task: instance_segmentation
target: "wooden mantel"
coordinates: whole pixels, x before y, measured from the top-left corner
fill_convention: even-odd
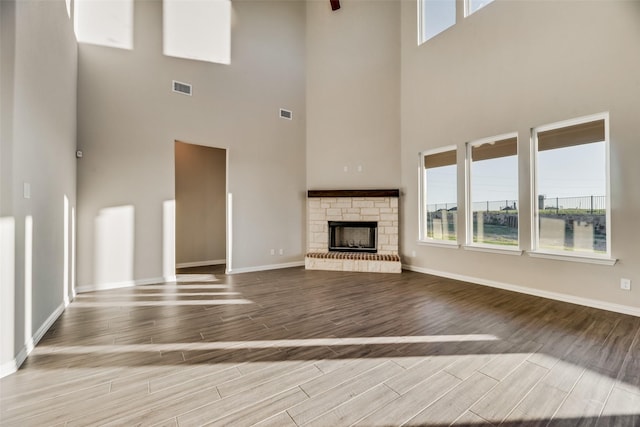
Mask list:
[[[399,197],[400,189],[373,189],[371,190],[308,190],[308,198],[317,197]]]

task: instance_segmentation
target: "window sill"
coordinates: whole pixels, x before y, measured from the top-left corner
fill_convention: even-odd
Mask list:
[[[452,249],[457,249],[461,246],[456,242],[450,241],[439,241],[435,240],[431,241],[422,240],[418,240],[417,244],[424,246],[429,246],[445,248]]]
[[[464,250],[493,253],[507,255],[522,256],[523,251],[516,247],[510,248],[476,245],[466,245],[462,247]]]
[[[581,255],[577,255],[562,254],[553,252],[533,251],[529,251],[528,254],[530,257],[537,258],[551,259],[555,260],[577,262],[594,264],[611,266],[616,265],[617,259],[613,258],[601,257],[593,257]]]

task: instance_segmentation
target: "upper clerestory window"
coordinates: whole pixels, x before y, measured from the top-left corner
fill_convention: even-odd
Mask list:
[[[231,2],[227,0],[163,0],[163,53],[168,56],[224,64],[230,64],[231,48]]]
[[[456,0],[418,0],[418,28],[419,26],[418,44],[421,44],[439,34],[452,26],[456,23]]]

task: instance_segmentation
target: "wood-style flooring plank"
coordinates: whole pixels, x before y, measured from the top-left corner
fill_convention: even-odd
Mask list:
[[[546,426],[553,415],[563,402],[567,393],[540,381],[522,400],[508,416],[506,421],[514,423],[522,423],[532,427],[541,427]]]
[[[407,423],[409,425],[422,425],[427,424],[446,425],[458,419],[466,413],[468,409],[493,388],[499,381],[480,373],[475,373],[464,381],[448,392],[441,398],[411,418]],[[473,418],[480,418],[473,413]]]
[[[246,407],[213,422],[204,424],[208,426],[253,425],[274,415],[300,402],[304,401],[309,398],[300,388],[293,388],[272,396],[267,399]]]
[[[299,425],[307,423],[321,416],[347,401],[381,384],[386,380],[403,371],[403,369],[391,361],[388,361],[383,364],[373,368],[342,383],[326,391],[312,396],[307,400],[287,410],[292,419]]]
[[[425,408],[462,382],[460,379],[444,371],[440,371],[392,401],[387,405],[378,408],[368,416],[359,421],[356,425],[365,426],[377,426],[400,425],[411,419],[423,408]]]
[[[319,375],[319,371],[314,365],[305,365],[298,369],[288,374],[244,391],[189,411],[183,413],[178,409],[178,416],[177,417],[179,425],[200,425],[211,422],[254,404],[268,398],[274,394],[278,394],[293,388],[298,388],[297,385],[305,382]]]
[[[350,425],[365,417],[379,408],[398,398],[398,394],[383,384],[380,384],[349,400],[310,422],[302,425],[319,427],[328,426],[339,426]]]
[[[256,427],[297,427],[297,425],[285,410],[260,422],[254,425]]]
[[[525,362],[495,387],[482,399],[471,407],[472,412],[491,422],[499,423],[503,421],[517,404],[523,399],[549,370],[529,362]]]
[[[606,403],[602,413],[598,421],[597,426],[626,427],[637,427],[640,423],[640,394],[632,393],[624,389],[614,387]]]
[[[403,395],[423,381],[427,379],[451,365],[465,356],[430,356],[422,359],[424,360],[416,364],[390,379],[384,383],[399,394]]]

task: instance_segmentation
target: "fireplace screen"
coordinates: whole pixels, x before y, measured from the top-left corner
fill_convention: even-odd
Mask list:
[[[358,252],[377,253],[377,222],[369,222],[355,221],[351,222],[343,221],[329,221],[329,251],[350,252]]]

